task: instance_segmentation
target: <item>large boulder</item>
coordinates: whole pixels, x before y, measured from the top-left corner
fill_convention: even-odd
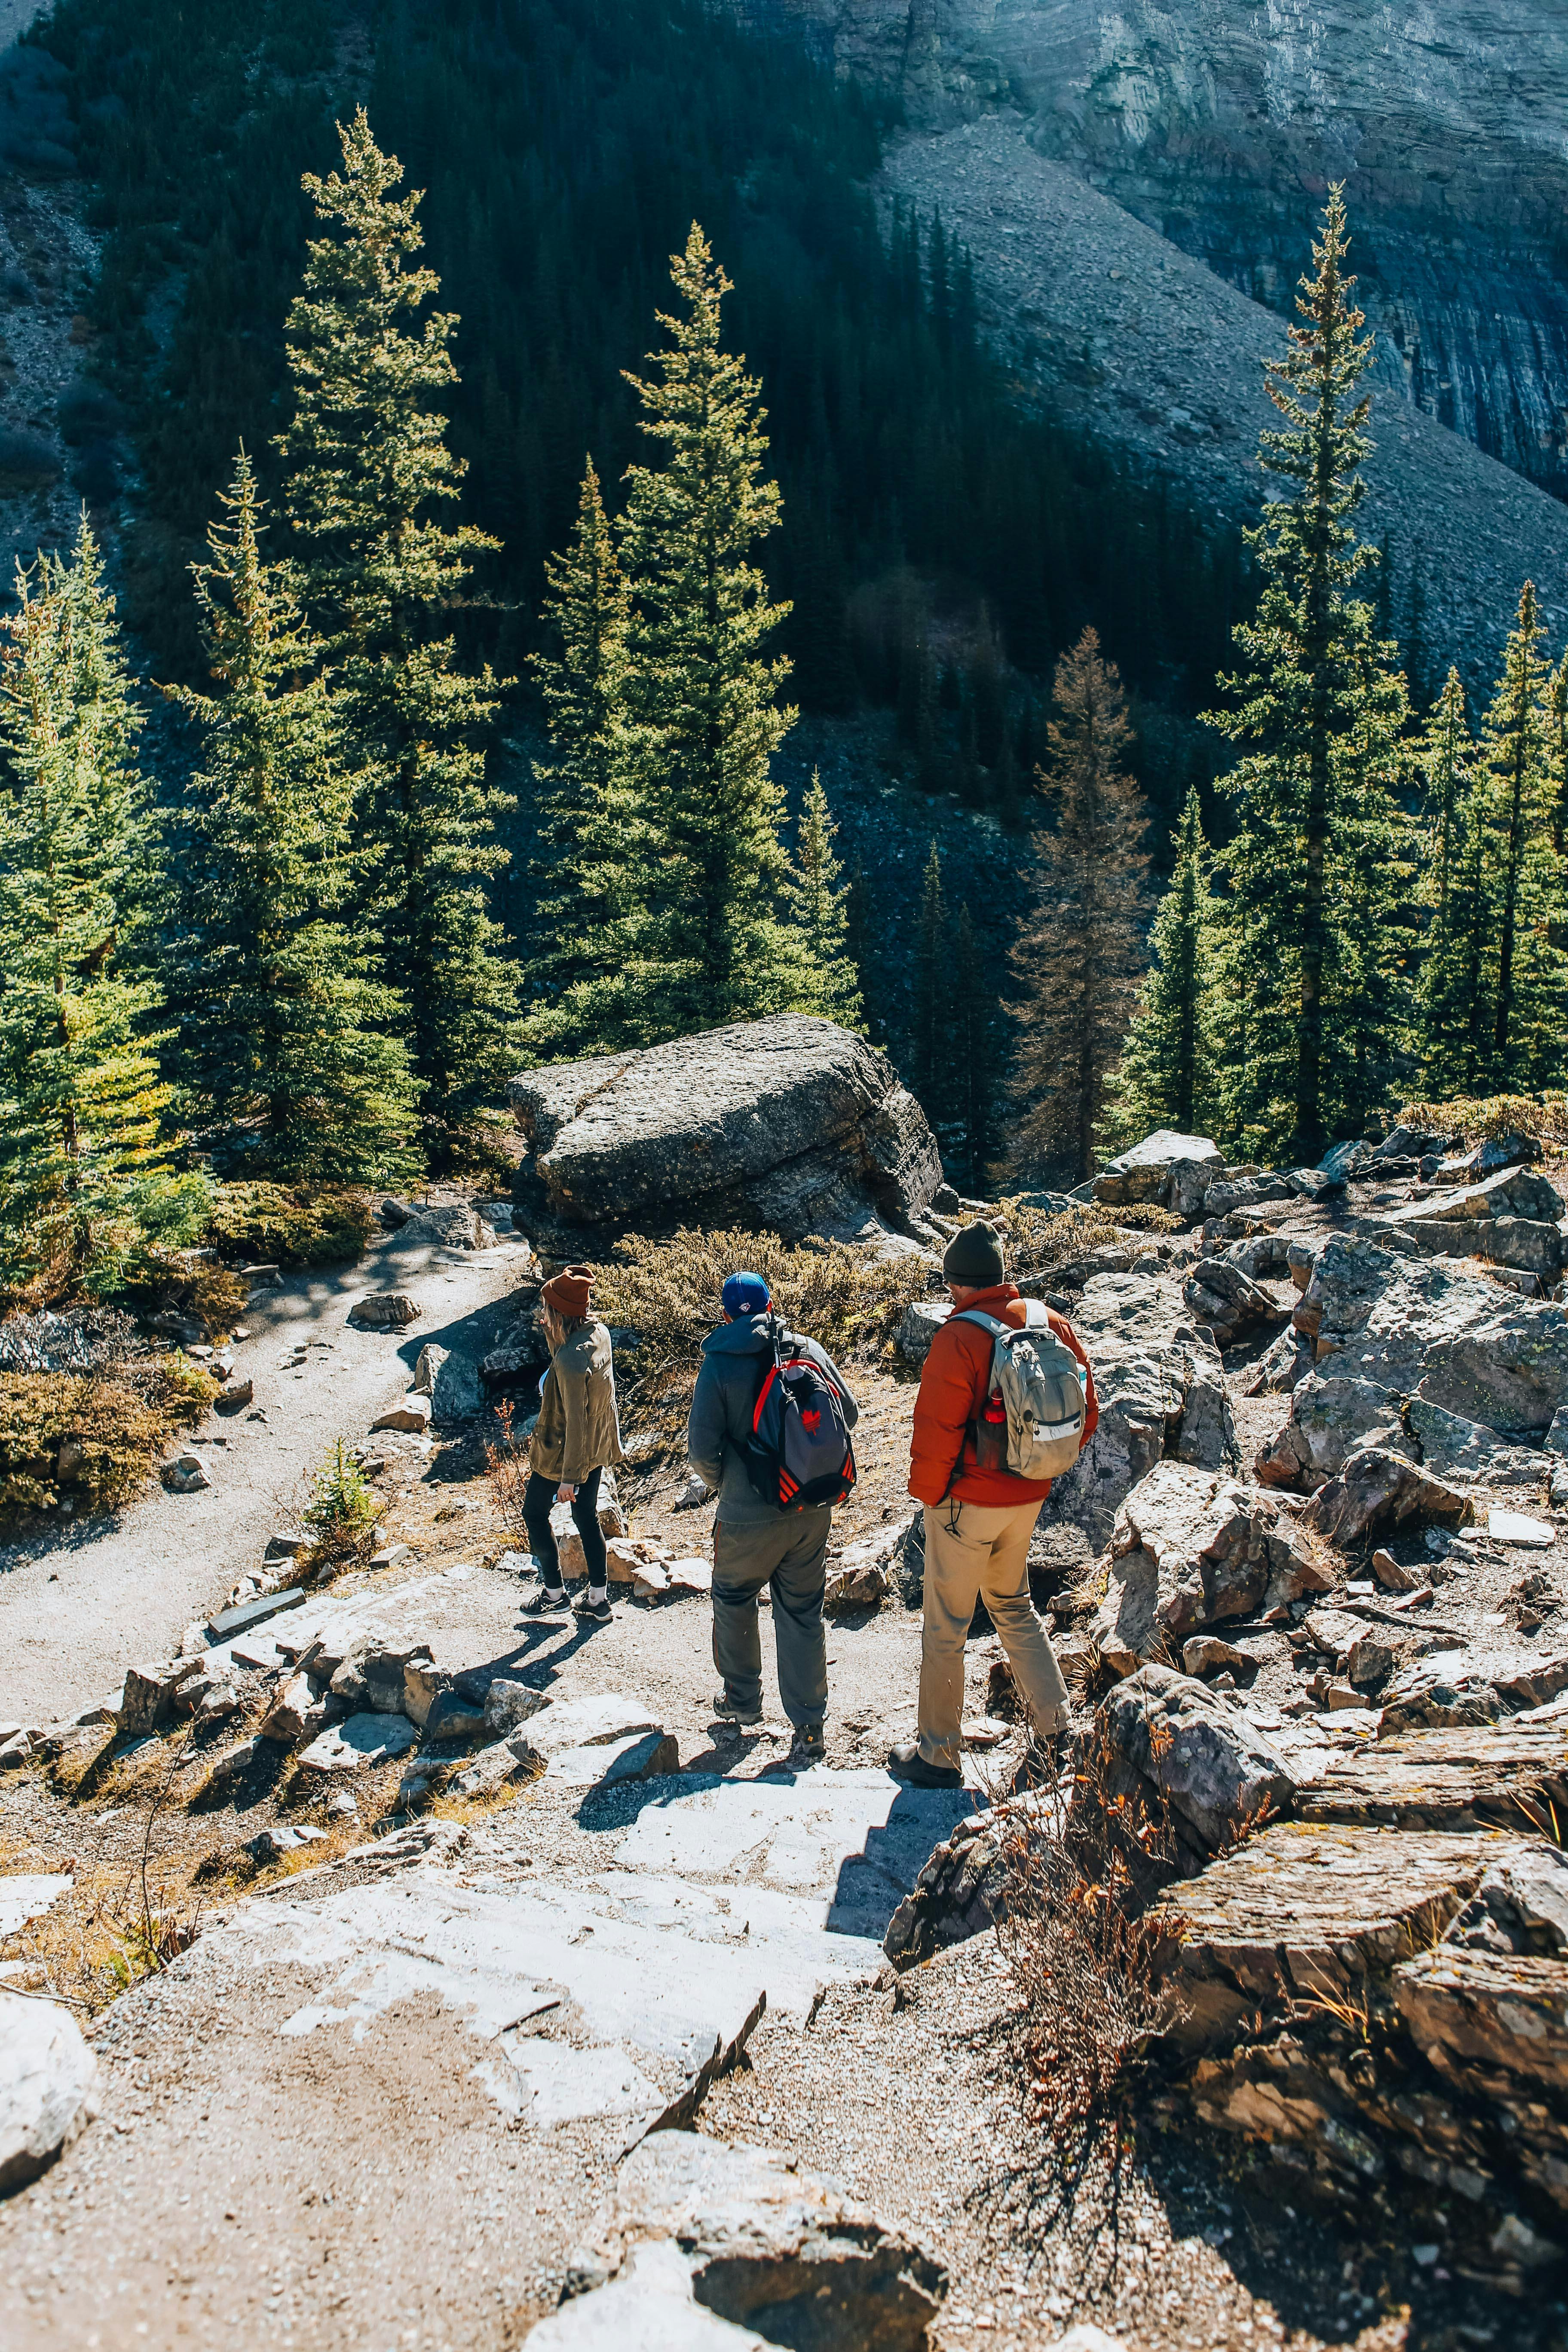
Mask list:
[[[1524,1299],[1442,1258],[1410,1257],[1360,1235],[1333,1235],[1320,1249],[1293,1321],[1311,1339],[1320,1363],[1342,1355],[1344,1372],[1403,1394],[1414,1394],[1448,1412],[1500,1431],[1547,1430],[1560,1406],[1568,1402],[1568,1312],[1558,1305]]]
[[[1399,1399],[1384,1387],[1359,1379],[1308,1374],[1293,1390],[1289,1419],[1277,1436],[1260,1447],[1254,1465],[1255,1474],[1265,1485],[1297,1487],[1313,1491],[1341,1470],[1352,1452],[1369,1442],[1397,1452],[1405,1446]]]
[[[511,1080],[508,1097],[530,1151],[519,1189],[560,1225],[613,1229],[665,1227],[686,1221],[767,1227],[792,1240],[814,1234],[876,1236],[879,1220],[905,1235],[943,1182],[939,1150],[922,1109],[882,1055],[862,1038],[825,1020],[792,1014],[713,1030],[640,1051],[534,1070]]]
[[[1161,1129],[1113,1160],[1092,1181],[1092,1196],[1098,1203],[1111,1206],[1152,1202],[1189,1217],[1199,1213],[1206,1190],[1225,1174],[1225,1164],[1216,1146],[1209,1139]]]
[[[1103,1703],[1100,1715],[1110,1752],[1168,1805],[1184,1856],[1205,1861],[1260,1818],[1289,1807],[1300,1785],[1299,1770],[1239,1707],[1194,1679],[1152,1664],[1116,1687]]]
[[[56,2003],[0,1990],[0,2193],[37,2179],[78,2136],[99,2111],[99,2073],[95,2057],[75,2021]]]
[[[1509,1217],[1555,1223],[1564,1213],[1564,1202],[1547,1180],[1531,1168],[1513,1166],[1447,1191],[1429,1194],[1389,1213],[1383,1223],[1394,1227],[1430,1223],[1464,1223]]]
[[[1287,1313],[1271,1294],[1230,1257],[1211,1256],[1200,1260],[1184,1284],[1184,1298],[1198,1323],[1209,1328],[1221,1349],[1230,1346],[1259,1326],[1282,1320]]]
[[[1215,1473],[1163,1461],[1124,1498],[1112,1531],[1106,1591],[1089,1632],[1111,1671],[1131,1675],[1140,1663],[1180,1648],[1189,1636],[1217,1622],[1278,1609],[1330,1587],[1331,1579],[1303,1547],[1294,1520],[1276,1496]]]
[[[1304,1514],[1308,1525],[1337,1545],[1347,1546],[1401,1528],[1436,1525],[1452,1528],[1470,1522],[1475,1508],[1468,1496],[1400,1455],[1380,1447],[1367,1446],[1351,1454],[1339,1474],[1319,1488]]]
[[[1210,1470],[1238,1467],[1235,1431],[1218,1350],[1211,1338],[1199,1331],[1173,1278],[1129,1273],[1097,1276],[1089,1281],[1071,1318],[1093,1368],[1100,1412],[1099,1427],[1071,1470],[1055,1482],[1042,1515],[1046,1524],[1067,1522],[1081,1528],[1097,1548],[1105,1543],[1125,1496],[1164,1457]]]

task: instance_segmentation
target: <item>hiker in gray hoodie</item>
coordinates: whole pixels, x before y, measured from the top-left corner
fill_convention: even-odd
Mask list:
[[[690,1413],[688,1444],[689,1462],[719,1498],[714,1526],[713,1656],[723,1684],[713,1704],[720,1720],[753,1725],[763,1717],[758,1595],[764,1582],[771,1587],[781,1700],[795,1732],[795,1752],[806,1763],[821,1759],[827,1691],[823,1609],[826,1550],[832,1522],[830,1505],[782,1512],[763,1498],[751,1484],[742,1453],[765,1366],[773,1360],[772,1304],[766,1283],[756,1273],[742,1271],[730,1275],[721,1290],[724,1321],[706,1338]],[[839,1369],[816,1341],[791,1332],[790,1352],[807,1354],[840,1391],[846,1426],[854,1428],[858,1410]]]

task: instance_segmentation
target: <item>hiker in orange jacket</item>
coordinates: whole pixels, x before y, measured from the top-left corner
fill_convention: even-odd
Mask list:
[[[893,1748],[889,1761],[896,1773],[921,1786],[960,1787],[965,1642],[977,1598],[983,1597],[1023,1695],[1036,1736],[1048,1738],[1065,1721],[1067,1691],[1049,1643],[1030,1599],[1027,1561],[1031,1535],[1052,1481],[1026,1479],[979,1462],[975,1429],[990,1387],[994,1341],[982,1327],[952,1318],[938,1329],[926,1360],[914,1412],[909,1492],[924,1506],[925,1552],[921,1670],[916,1740]],[[989,1225],[976,1223],[954,1236],[943,1257],[943,1274],[955,1310],[973,1308],[1020,1328],[1027,1322],[1026,1304],[1007,1278],[1000,1239]],[[1098,1423],[1098,1404],[1089,1360],[1069,1322],[1051,1310],[1049,1328],[1082,1365],[1086,1411],[1081,1444],[1087,1444]]]

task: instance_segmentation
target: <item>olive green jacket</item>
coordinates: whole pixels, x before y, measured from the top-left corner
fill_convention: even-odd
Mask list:
[[[619,1434],[610,1334],[601,1323],[594,1322],[571,1334],[553,1355],[543,1384],[540,1411],[530,1445],[530,1471],[560,1483],[581,1484],[597,1468],[625,1461]]]

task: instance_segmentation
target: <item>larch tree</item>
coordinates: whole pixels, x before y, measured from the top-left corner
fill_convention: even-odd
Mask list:
[[[1106,1140],[1120,1150],[1162,1127],[1190,1134],[1212,1133],[1218,1120],[1220,1035],[1216,1002],[1218,909],[1211,889],[1212,860],[1204,832],[1198,791],[1193,785],[1172,838],[1174,856],[1171,882],[1159,905],[1151,936],[1151,968],[1142,987],[1117,1071],[1107,1118]]]
[[[661,463],[631,467],[619,548],[631,599],[626,682],[629,778],[638,828],[639,898],[620,928],[619,1006],[606,1005],[601,1033],[608,1043],[646,1042],[781,1010],[801,1003],[805,980],[799,939],[781,910],[786,871],[784,795],[771,762],[795,714],[777,701],[789,665],[762,649],[789,608],[773,602],[752,551],[780,522],[780,491],[763,473],[766,446],[757,382],[721,343],[721,304],[731,285],[694,223],[684,251],[671,259],[679,313],[659,316],[669,342],[649,356],[651,375],[628,377],[641,406],[640,428],[657,446]]]
[[[1089,627],[1057,665],[1047,755],[1038,779],[1057,821],[1037,837],[1038,879],[1033,916],[1012,950],[1019,1035],[1013,1087],[1019,1106],[1015,1160],[1019,1173],[1064,1170],[1079,1180],[1089,1174],[1113,1070],[1120,1055],[1145,965],[1142,917],[1149,858],[1142,844],[1149,812],[1125,763],[1132,732],[1118,672],[1101,658],[1096,632]]]
[[[1352,520],[1363,499],[1368,398],[1359,388],[1373,350],[1344,267],[1349,239],[1342,189],[1332,187],[1284,358],[1269,364],[1266,389],[1285,423],[1260,436],[1259,464],[1287,488],[1247,538],[1264,578],[1257,614],[1233,633],[1243,667],[1223,682],[1234,702],[1211,719],[1242,753],[1222,787],[1236,802],[1239,829],[1226,855],[1231,950],[1226,958],[1227,1124],[1251,1149],[1316,1160],[1340,1116],[1333,988],[1336,967],[1349,981],[1360,945],[1335,926],[1367,919],[1350,877],[1335,872],[1341,857],[1364,870],[1352,798],[1363,776],[1382,793],[1386,763],[1355,742],[1371,693],[1383,724],[1397,649],[1373,634],[1371,609],[1349,593],[1377,551],[1357,541]],[[1393,823],[1392,808],[1360,812],[1374,835]],[[1363,1055],[1379,1062],[1389,1056],[1363,1034]],[[1363,1010],[1379,993],[1352,981]]]
[[[1550,756],[1550,676],[1543,652],[1544,633],[1533,583],[1526,581],[1478,751],[1478,782],[1493,922],[1484,981],[1490,1008],[1490,1081],[1500,1090],[1525,1091],[1560,1071],[1568,964],[1552,937],[1563,910],[1564,870],[1553,836],[1556,815]]]
[[[374,887],[368,911],[381,940],[381,978],[403,995],[421,1112],[435,1156],[447,1158],[508,1072],[518,984],[503,932],[489,912],[485,880],[507,862],[493,826],[513,800],[487,782],[485,744],[497,708],[497,680],[464,669],[450,625],[477,554],[496,543],[472,526],[446,527],[435,510],[459,499],[466,463],[447,449],[441,398],[458,380],[449,347],[458,320],[447,312],[415,317],[439,288],[436,272],[410,262],[423,246],[418,193],[395,196],[403,167],[377,148],[363,107],[341,134],[342,169],[302,183],[329,233],[310,242],[302,288],[286,321],[293,414],[278,444],[287,467],[286,509],[301,557],[305,606],[333,671],[347,759],[361,779],[357,820]]]
[[[84,516],[69,562],[49,556],[16,576],[17,610],[3,623],[9,640],[0,677],[0,751],[9,772],[0,792],[0,1289],[47,1296],[114,1289],[139,1246],[148,1239],[190,1240],[211,1196],[201,1181],[170,1177],[163,1129],[171,1091],[159,1072],[156,983],[128,967],[127,947],[142,853],[143,790],[134,754],[140,727],[97,544]]]
[[[263,558],[264,509],[243,447],[208,538],[209,561],[193,566],[200,633],[216,691],[167,689],[202,734],[202,755],[187,786],[183,841],[170,845],[184,880],[165,955],[168,1003],[177,1025],[182,1113],[226,1172],[289,1180],[380,1181],[413,1170],[414,1100],[396,997],[368,972],[374,941],[346,919],[356,877],[350,845],[353,787],[337,733],[335,706],[284,567]]]
[[[804,976],[795,1009],[809,1011],[852,1029],[861,1026],[863,1012],[859,975],[847,950],[849,885],[841,879],[841,866],[834,847],[837,832],[818,771],[815,769],[802,805],[795,856],[784,881],[784,901],[804,957]]]
[[[573,536],[564,552],[548,562],[545,618],[552,646],[530,659],[543,701],[553,758],[535,770],[537,827],[535,936],[530,979],[537,992],[528,1023],[529,1043],[541,1051],[569,1051],[595,1041],[595,1000],[619,986],[620,944],[616,928],[639,898],[639,866],[650,846],[627,783],[626,700],[628,595],[592,460],[586,466]]]

